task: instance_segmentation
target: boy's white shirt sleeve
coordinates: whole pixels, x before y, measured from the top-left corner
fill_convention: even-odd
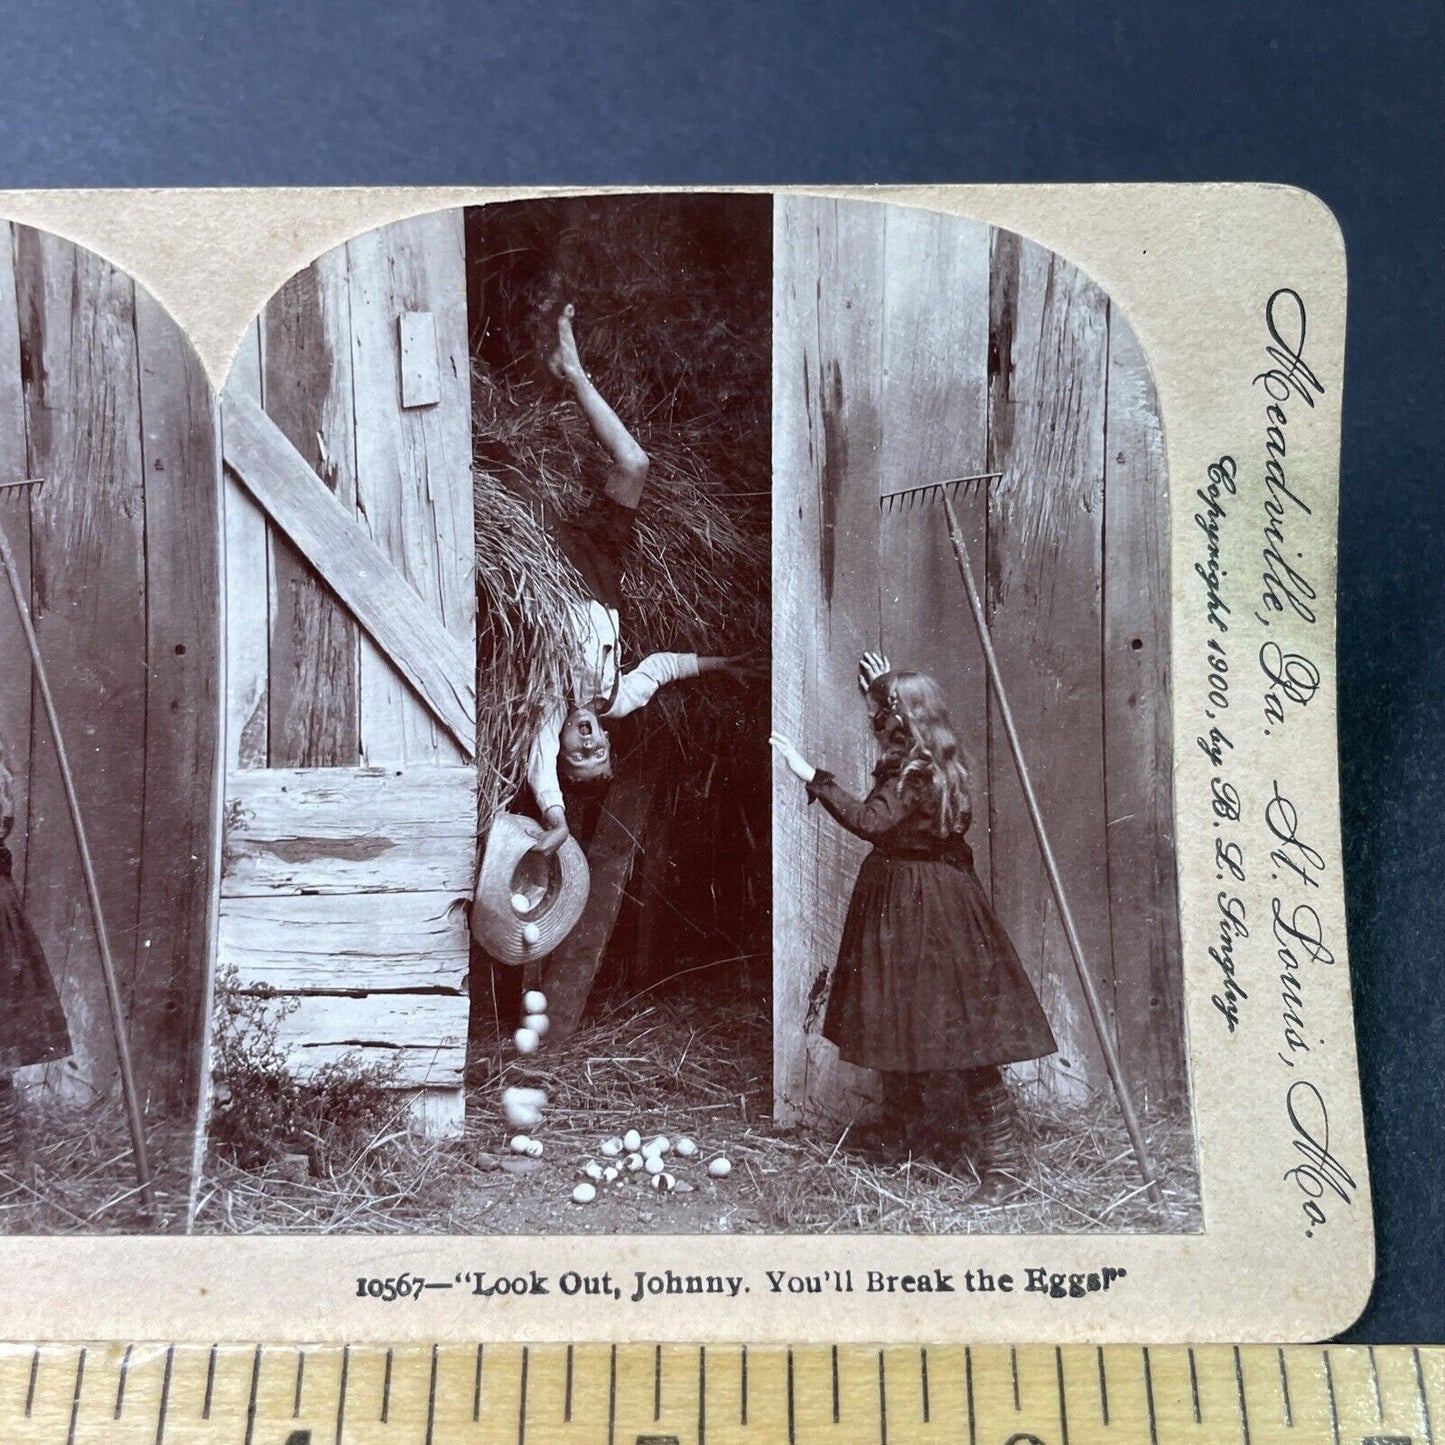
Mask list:
[[[557,767],[560,748],[560,736],[566,713],[554,706],[548,710],[535,736],[529,753],[527,773],[528,781],[538,806],[544,817],[550,807],[564,807],[564,800],[558,777]]]
[[[659,688],[673,682],[697,677],[699,673],[699,659],[696,653],[674,653],[658,652],[645,657],[634,669],[620,677],[616,700],[606,715],[608,718],[625,716],[648,705]]]

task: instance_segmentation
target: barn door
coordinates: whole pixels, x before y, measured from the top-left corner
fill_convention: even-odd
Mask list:
[[[223,987],[276,989],[278,1033],[299,1075],[347,1056],[387,1069],[433,1133],[460,1129],[468,1015],[468,935],[463,910],[475,873],[476,829],[473,495],[462,212],[454,210],[374,230],[321,257],[272,298],[234,369],[222,402],[226,535],[227,767],[218,959]]]

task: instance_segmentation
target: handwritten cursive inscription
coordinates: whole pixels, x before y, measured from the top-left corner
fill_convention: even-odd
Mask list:
[[[1299,1079],[1291,1084],[1286,1096],[1287,1115],[1294,1134],[1293,1147],[1305,1160],[1285,1171],[1283,1177],[1297,1188],[1302,1196],[1301,1209],[1309,1226],[1305,1231],[1306,1237],[1313,1237],[1314,1229],[1329,1222],[1324,1204],[1338,1200],[1352,1206],[1357,1183],[1344,1165],[1331,1151],[1328,1111],[1321,1091],[1309,1080]]]

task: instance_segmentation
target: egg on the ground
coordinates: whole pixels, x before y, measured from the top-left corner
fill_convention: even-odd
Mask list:
[[[600,1146],[600,1152],[609,1157],[617,1157],[624,1152],[623,1140],[619,1137],[614,1136],[604,1141]]]
[[[670,1193],[676,1186],[677,1181],[672,1174],[665,1172],[655,1173],[650,1182],[652,1187],[657,1190]]]
[[[632,1152],[627,1155],[625,1162],[625,1166],[628,1171],[635,1172],[643,1167],[643,1157],[640,1153]]]
[[[535,1158],[540,1157],[544,1151],[544,1147],[542,1141],[535,1139],[529,1139],[525,1153],[530,1157]]]
[[[594,1201],[596,1197],[596,1187],[591,1183],[583,1182],[576,1185],[572,1192],[572,1199],[579,1204],[588,1204]]]
[[[654,1154],[659,1156],[667,1153],[672,1147],[671,1142],[665,1135],[659,1135],[648,1141],[643,1147],[642,1151],[645,1155]]]
[[[525,1154],[531,1142],[530,1138],[525,1134],[519,1133],[511,1138],[509,1146],[513,1152],[520,1154]]]
[[[583,1167],[583,1173],[589,1178],[595,1181],[603,1178],[604,1172],[602,1166],[595,1161],[590,1161]]]
[[[678,1139],[673,1147],[675,1152],[680,1156],[686,1158],[691,1158],[698,1152],[696,1142],[689,1137],[683,1136]]]
[[[730,1174],[732,1167],[731,1161],[724,1156],[718,1156],[708,1163],[708,1174],[715,1178],[723,1178]]]
[[[660,1175],[664,1170],[664,1161],[660,1154],[644,1155],[644,1167],[647,1173],[654,1175]]]
[[[635,1129],[629,1129],[623,1136],[622,1142],[625,1149],[630,1152],[636,1152],[640,1150],[642,1141],[639,1132]]]

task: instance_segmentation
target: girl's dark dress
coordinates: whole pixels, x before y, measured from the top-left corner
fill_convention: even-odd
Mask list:
[[[66,1021],[39,941],[24,915],[12,875],[12,857],[7,847],[0,841],[0,1075],[33,1064],[48,1062],[65,1057],[72,1051]]]
[[[817,772],[807,792],[847,829],[873,844],[852,892],[822,1031],[848,1062],[879,1071],[957,1071],[1032,1059],[1054,1053],[1058,1045],[1010,939],[993,912],[973,867],[972,852],[963,835],[969,820],[947,840],[934,832],[932,800],[914,780],[899,780],[897,764],[885,759],[874,772],[875,786],[864,802],[850,796],[826,771]]]

